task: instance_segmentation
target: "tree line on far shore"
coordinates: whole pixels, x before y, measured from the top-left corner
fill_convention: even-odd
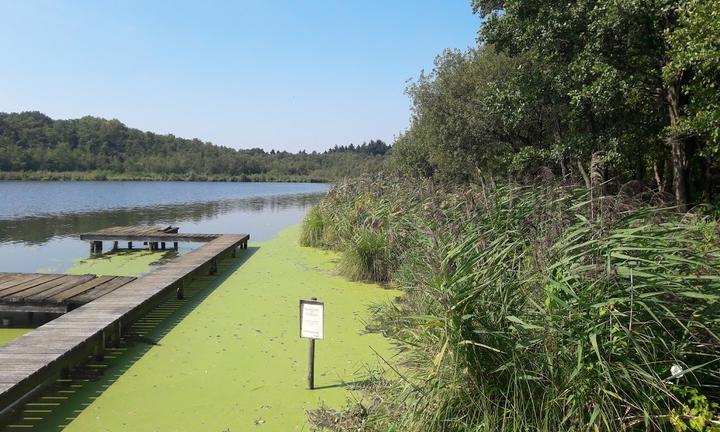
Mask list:
[[[307,152],[267,151],[258,148],[241,150],[216,145],[196,139],[187,139],[129,128],[119,121],[87,116],[79,119],[55,120],[39,112],[0,113],[0,179],[145,179],[267,181],[287,180],[298,181],[330,181],[350,175],[379,171],[392,148],[381,140],[374,140],[358,145],[337,146],[325,152]]]

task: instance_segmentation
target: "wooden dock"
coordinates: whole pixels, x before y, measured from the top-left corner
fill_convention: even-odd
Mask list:
[[[0,312],[32,312],[63,313],[94,300],[115,290],[136,279],[136,277],[82,275],[16,273],[0,273]]]
[[[89,233],[81,234],[79,239],[91,242],[91,253],[97,253],[102,252],[103,241],[113,241],[113,249],[118,249],[119,241],[127,241],[128,249],[133,249],[133,242],[139,242],[148,243],[150,250],[166,250],[166,243],[172,242],[174,249],[178,249],[178,242],[209,242],[221,236],[218,234],[178,233],[178,227],[111,227],[105,229]]]
[[[9,414],[30,395],[61,375],[64,371],[85,361],[89,355],[102,355],[104,348],[116,344],[123,329],[173,292],[182,297],[184,284],[197,275],[214,273],[217,269],[217,260],[226,255],[234,256],[237,248],[247,248],[248,234],[217,236],[200,247],[175,259],[147,274],[125,284],[110,292],[51,321],[0,347],[0,416]]]

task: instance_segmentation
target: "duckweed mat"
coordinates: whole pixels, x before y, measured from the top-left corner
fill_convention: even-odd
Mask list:
[[[4,345],[17,337],[33,329],[30,328],[0,328],[0,346]]]
[[[334,253],[297,246],[298,226],[281,233],[271,241],[253,245],[237,259],[221,262],[219,274],[193,282],[185,300],[168,299],[131,328],[119,347],[109,351],[102,361],[92,359],[28,405],[20,418],[7,430],[132,431],[212,431],[225,432],[255,430],[279,431],[310,430],[305,419],[305,411],[323,405],[339,407],[360,396],[351,389],[383,364],[375,352],[385,357],[391,356],[389,342],[380,335],[362,333],[369,305],[394,297],[397,293],[375,285],[350,282],[332,273],[337,257]],[[316,391],[306,390],[307,362],[307,341],[299,338],[298,300],[315,296],[325,303],[325,339],[316,343]]]
[[[154,265],[158,265],[178,255],[176,251],[150,251],[146,249],[142,250],[110,252],[89,258],[76,260],[75,265],[65,272],[68,274],[89,274],[122,276],[139,276],[148,272],[152,269]]]

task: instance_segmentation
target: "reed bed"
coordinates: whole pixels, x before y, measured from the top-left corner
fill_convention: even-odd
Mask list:
[[[306,219],[304,244],[343,251],[340,271],[351,277],[393,284],[406,292],[395,303],[379,306],[369,329],[382,332],[395,341],[400,355],[388,362],[397,373],[391,385],[367,390],[375,402],[362,423],[365,431],[513,431],[720,430],[720,241],[717,221],[699,213],[680,214],[652,203],[652,195],[590,197],[589,191],[548,180],[532,186],[442,186],[428,181],[361,178],[338,184]]]

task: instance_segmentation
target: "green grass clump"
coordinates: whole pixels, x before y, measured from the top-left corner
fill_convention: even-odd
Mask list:
[[[340,265],[340,272],[352,280],[362,280],[379,282],[383,282],[387,281],[389,277],[388,270],[388,261],[384,234],[366,229],[360,228],[344,251]]]
[[[418,180],[384,180],[361,179],[337,185],[320,205],[335,238],[331,246],[342,251],[341,271],[356,279],[389,281],[406,292],[395,303],[378,307],[370,329],[390,336],[398,346],[397,377],[389,386],[370,390],[373,400],[384,401],[369,410],[365,430],[480,431],[516,431],[715,430],[720,426],[720,237],[717,219],[699,214],[680,215],[675,211],[613,195],[590,199],[588,192],[570,185],[548,184],[529,187],[507,184],[493,187],[440,185]],[[673,366],[683,368],[681,376],[670,376]]]
[[[312,207],[301,224],[300,243],[303,246],[309,246],[318,247],[322,246],[324,227],[323,217],[318,207]]]

